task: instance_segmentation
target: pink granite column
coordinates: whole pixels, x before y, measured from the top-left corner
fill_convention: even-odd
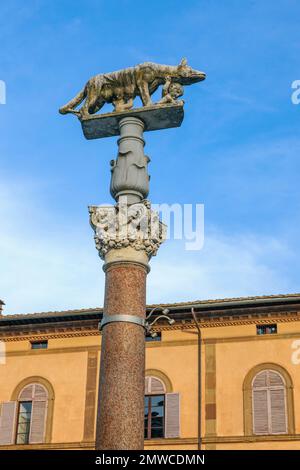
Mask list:
[[[145,335],[143,327],[133,323],[115,322],[103,326],[102,337],[99,393],[96,438],[96,450],[118,449],[139,450],[143,449],[144,443],[144,385],[145,363]],[[105,266],[106,277],[104,311],[105,316],[121,314],[132,315],[145,319],[146,295],[146,283],[147,269],[145,265],[128,261],[110,263]]]

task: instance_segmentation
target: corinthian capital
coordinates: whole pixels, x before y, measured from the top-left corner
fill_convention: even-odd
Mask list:
[[[166,227],[159,219],[159,214],[151,209],[150,201],[144,200],[139,203],[133,204],[129,206],[125,203],[121,201],[114,206],[90,206],[89,209],[91,225],[95,233],[95,242],[100,258],[105,259],[105,257],[110,250],[117,250],[130,247],[137,251],[144,251],[149,259],[157,254],[158,249],[166,237]]]

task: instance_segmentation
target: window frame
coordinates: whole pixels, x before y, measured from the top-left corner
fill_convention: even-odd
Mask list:
[[[32,414],[33,400],[21,400],[17,402],[17,414],[16,418],[15,435],[14,441],[16,445],[29,445],[31,427],[32,423]],[[20,423],[20,416],[22,412],[21,411],[21,406],[25,403],[30,403],[30,416],[29,421],[28,432],[24,433],[19,433],[18,431]],[[18,442],[18,436],[20,435],[26,435],[26,441],[24,442]]]
[[[46,390],[48,395],[47,406],[47,410],[45,426],[45,430],[44,443],[46,444],[52,442],[52,437],[53,419],[55,398],[55,394],[54,389],[52,385],[48,380],[41,376],[29,376],[20,382],[15,388],[11,396],[10,401],[16,402],[17,406],[18,404],[20,395],[22,391],[26,386],[34,384],[42,385]],[[16,416],[14,422],[16,427]],[[17,416],[17,407],[16,405],[16,414]],[[15,435],[15,429],[14,431],[14,437]]]
[[[273,369],[265,369],[259,372],[253,377],[252,384],[252,418],[253,434],[258,436],[271,435],[284,435],[288,434],[288,422],[287,401],[286,384],[284,379],[282,375],[277,371]],[[285,423],[285,432],[272,432],[272,420],[273,418],[272,411],[271,392],[275,390],[283,390],[284,403]],[[254,403],[254,391],[266,391],[267,413],[267,422],[268,432],[255,432],[255,426]],[[272,385],[268,382],[266,386],[256,387],[254,386],[254,382],[258,376],[264,372],[268,373],[267,374],[267,381],[269,376],[268,372],[272,372],[276,374],[280,377],[282,381],[282,385]]]
[[[30,341],[31,350],[44,350],[48,349],[48,340],[42,340],[38,341]]]
[[[162,337],[161,332],[157,332],[157,336],[153,337],[152,338],[150,334],[147,334],[145,337],[145,339],[146,343],[159,342],[163,341],[162,340]]]
[[[145,411],[146,403],[146,398],[150,404],[151,406],[151,402],[153,398],[158,397],[163,397],[163,418],[162,433],[163,435],[159,437],[152,437],[152,412],[150,415],[150,420],[149,417],[149,404],[148,407],[148,415],[147,434],[147,438],[145,435],[145,429],[146,429],[145,425],[144,426],[144,438],[145,440],[156,439],[164,439],[165,437],[165,429],[166,407],[166,394],[158,393],[160,394],[148,394],[144,396],[144,409]],[[152,409],[150,405],[150,407],[150,412]],[[145,424],[145,418],[144,419],[144,424]],[[150,432],[150,437],[149,435]]]
[[[293,382],[288,371],[281,366],[275,363],[261,363],[251,368],[245,377],[243,385],[243,400],[244,422],[244,435],[253,437],[259,440],[263,440],[268,434],[254,434],[253,423],[252,387],[252,383],[255,376],[264,370],[271,370],[280,374],[284,380],[286,389],[286,405],[287,427],[287,434],[283,434],[284,436],[295,434],[295,425],[294,402]],[[272,436],[277,436],[280,434],[272,434]]]
[[[256,335],[258,336],[262,336],[275,335],[279,332],[278,331],[277,323],[274,323],[270,324],[257,324],[256,327]],[[265,330],[269,329],[273,329],[271,328],[275,328],[275,331],[268,332]],[[262,332],[259,331],[261,328]]]

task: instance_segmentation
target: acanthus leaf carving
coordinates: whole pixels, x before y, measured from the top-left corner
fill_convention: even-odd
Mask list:
[[[131,247],[138,251],[144,250],[149,258],[156,255],[160,246],[166,238],[166,227],[159,219],[159,214],[151,209],[151,204],[148,200],[144,200],[139,203],[128,205],[122,201],[118,202],[115,206],[90,206],[89,209],[91,225],[95,233],[94,239],[100,258],[104,259],[109,250]]]

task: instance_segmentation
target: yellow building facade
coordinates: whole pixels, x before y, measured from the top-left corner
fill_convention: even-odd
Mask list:
[[[300,294],[193,302],[168,305],[174,324],[162,323],[156,325],[157,339],[146,341],[145,422],[145,449],[192,450],[199,449],[300,449]],[[94,449],[101,336],[97,328],[102,316],[101,308],[25,315],[0,315],[0,338],[2,350],[0,357],[0,449]],[[191,313],[191,307],[196,312],[198,327]]]

